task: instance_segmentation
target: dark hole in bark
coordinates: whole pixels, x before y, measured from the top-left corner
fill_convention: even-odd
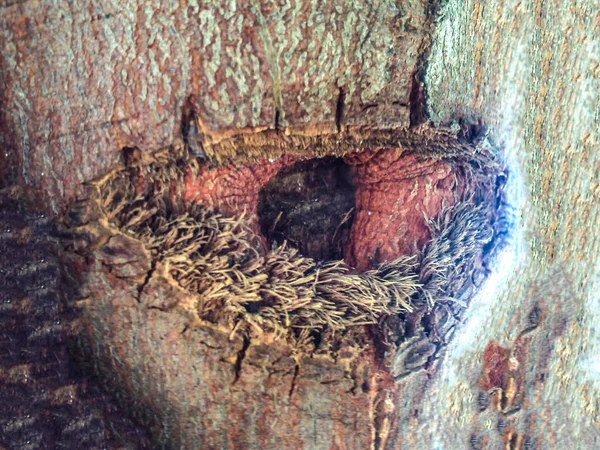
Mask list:
[[[343,259],[352,223],[355,199],[350,169],[341,158],[326,157],[299,162],[288,168],[282,169],[260,192],[258,206],[258,214],[261,231],[270,245],[279,245],[286,241],[301,252],[305,256],[321,261]]]

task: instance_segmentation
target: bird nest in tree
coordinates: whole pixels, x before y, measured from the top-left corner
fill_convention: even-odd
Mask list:
[[[381,343],[395,346],[415,333],[415,322],[433,336],[440,313],[457,315],[486,273],[487,258],[502,232],[499,210],[506,171],[489,143],[424,126],[410,131],[350,132],[340,135],[309,137],[282,136],[274,132],[247,135],[204,146],[202,155],[195,154],[183,142],[152,154],[126,148],[124,165],[91,183],[91,196],[71,209],[66,220],[81,238],[74,241],[73,250],[96,253],[114,276],[136,280],[139,300],[157,309],[178,311],[189,317],[189,325],[212,325],[233,334],[242,333],[250,339],[286,340],[297,352],[334,354],[341,339],[352,339],[365,343],[373,337]],[[153,298],[143,295],[156,279],[162,283],[161,295],[154,289]]]

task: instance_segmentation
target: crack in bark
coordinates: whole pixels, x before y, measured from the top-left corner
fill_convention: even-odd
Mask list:
[[[280,121],[281,113],[279,109],[275,109],[274,126],[275,131],[278,133],[279,133],[280,129]]]
[[[296,387],[296,383],[299,372],[300,367],[299,364],[296,364],[293,375],[292,379],[289,393],[288,398],[291,399]]]
[[[185,143],[193,155],[206,160],[206,155],[203,149],[201,135],[200,131],[198,129],[198,114],[192,98],[190,95],[184,104],[182,112],[181,129],[182,138]]]
[[[343,87],[339,87],[339,93],[336,106],[335,117],[337,132],[341,134],[344,118],[344,111],[345,105],[346,93]]]
[[[242,363],[246,355],[247,350],[250,345],[250,338],[248,333],[243,333],[243,341],[241,349],[237,352],[236,360],[234,366],[234,379],[232,385],[236,384],[240,377],[241,371]]]
[[[144,281],[138,286],[137,290],[138,292],[136,297],[135,297],[138,303],[141,303],[141,296],[145,288],[148,284],[150,280],[156,269],[156,265],[157,263],[155,259],[151,259],[151,268],[146,274]]]

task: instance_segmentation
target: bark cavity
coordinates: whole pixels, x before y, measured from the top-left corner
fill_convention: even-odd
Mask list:
[[[298,162],[281,170],[260,190],[258,204],[258,216],[261,231],[270,247],[275,248],[287,242],[306,256],[318,261],[326,261],[344,259],[345,249],[348,242],[355,207],[354,190],[349,166],[340,158],[326,157]]]
[[[89,201],[99,213],[96,221],[83,227],[101,236],[123,235],[150,256],[152,271],[138,278],[153,306],[178,310],[190,318],[192,324],[209,324],[246,336],[253,341],[286,340],[297,352],[335,354],[348,339],[365,347],[371,339],[395,379],[431,365],[486,273],[488,258],[505,231],[501,211],[505,169],[486,139],[466,140],[449,132],[424,126],[409,130],[372,132],[350,129],[341,134],[308,137],[288,136],[268,132],[234,138],[207,147],[200,158],[188,144],[175,145],[153,154],[128,151],[125,165],[94,182]],[[245,157],[261,154],[259,158],[224,164],[205,156],[216,153],[223,154],[242,149]],[[151,299],[153,292],[172,292],[177,301]],[[90,246],[93,252],[102,242]]]

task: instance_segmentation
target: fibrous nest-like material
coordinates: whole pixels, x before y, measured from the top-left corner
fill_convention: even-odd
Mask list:
[[[374,140],[378,152],[392,151],[420,160],[438,160],[450,165],[461,182],[452,202],[444,202],[437,217],[425,217],[431,238],[419,251],[411,255],[395,255],[367,270],[358,270],[341,260],[319,261],[306,257],[286,243],[269,248],[258,228],[255,208],[244,209],[233,215],[231,208],[220,208],[189,193],[190,180],[214,169],[204,160],[191,157],[184,145],[176,145],[145,158],[131,149],[126,165],[93,182],[94,191],[88,202],[94,205],[94,222],[99,238],[90,248],[95,249],[119,236],[140,242],[151,256],[152,266],[140,284],[140,294],[150,278],[159,276],[181,292],[185,292],[188,301],[174,305],[166,301],[154,306],[164,310],[175,308],[187,314],[193,324],[208,323],[225,327],[233,333],[265,334],[288,341],[293,347],[303,351],[329,350],[336,337],[357,326],[372,325],[386,333],[385,342],[400,339],[404,330],[390,330],[386,323],[420,310],[431,310],[437,302],[456,302],[471,282],[474,271],[482,267],[484,254],[493,243],[503,168],[488,145],[461,143],[448,133],[432,133],[417,139],[421,146],[405,146],[397,135]],[[315,142],[316,151],[286,151],[287,156],[275,162],[305,160],[320,154],[319,143]],[[348,146],[338,150],[337,154],[350,160],[360,156],[356,147]],[[364,141],[362,151],[371,147]]]

